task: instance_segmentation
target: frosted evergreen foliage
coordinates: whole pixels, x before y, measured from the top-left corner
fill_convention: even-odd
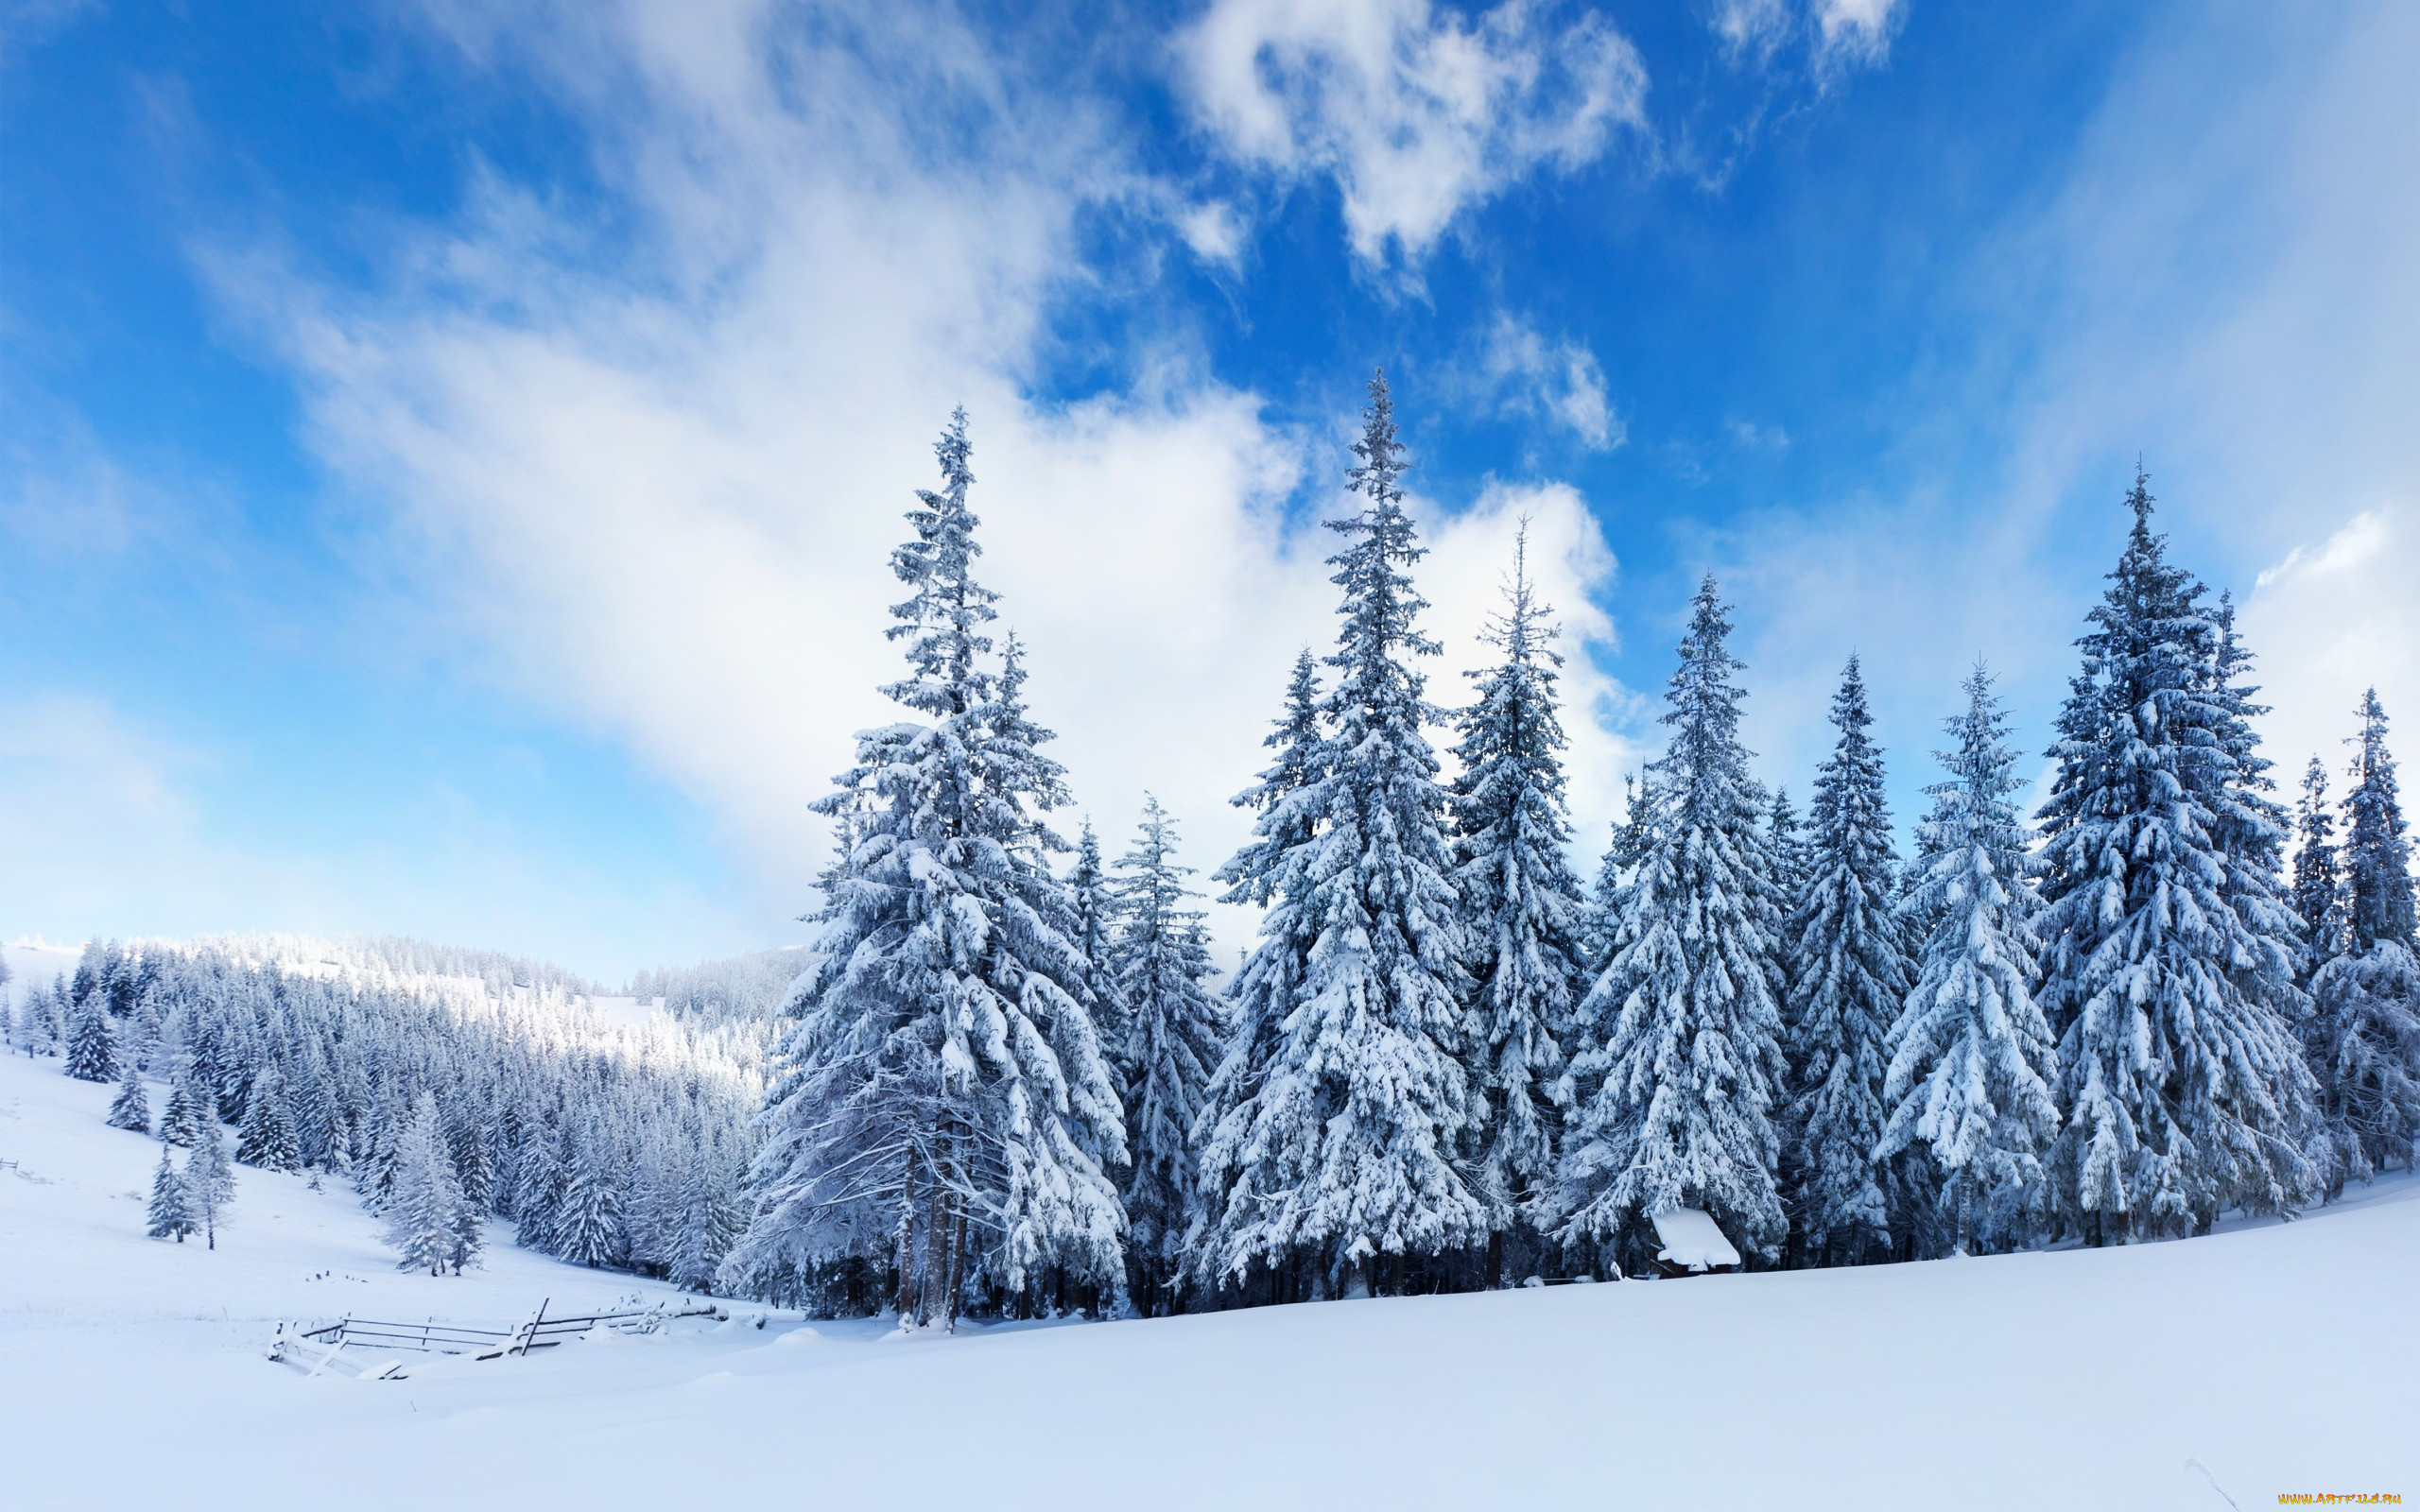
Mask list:
[[[1478,697],[1456,720],[1461,738],[1454,752],[1461,771],[1452,789],[1455,868],[1472,985],[1471,1051],[1485,1110],[1474,1141],[1473,1178],[1496,1236],[1531,1219],[1531,1204],[1551,1178],[1563,1111],[1559,1103],[1565,1062],[1561,1041],[1576,1006],[1588,907],[1566,854],[1570,838],[1557,684],[1563,659],[1553,647],[1556,628],[1527,576],[1524,532],[1503,609],[1483,636],[1501,655],[1495,665],[1472,673]],[[1490,1281],[1502,1283],[1503,1245],[1491,1245]]]
[[[199,1230],[194,1218],[183,1176],[173,1167],[170,1158],[170,1147],[164,1143],[147,1210],[147,1234],[155,1239],[172,1238],[181,1245],[187,1236]]]
[[[114,1023],[105,999],[96,989],[76,1000],[69,1010],[64,1071],[67,1075],[81,1080],[102,1083],[115,1079],[119,1073]]]
[[[2394,764],[2386,744],[2387,716],[2373,688],[2356,712],[2360,723],[2345,804],[2345,835],[2342,858],[2343,935],[2342,953],[2321,964],[2313,975],[2312,1060],[2321,1086],[2325,1180],[2334,1192],[2394,1160],[2411,1167],[2420,1128],[2420,961],[2415,960],[2413,884]]]
[[[130,1062],[123,1071],[118,1091],[108,1112],[107,1121],[110,1126],[147,1135],[151,1132],[151,1120],[147,1093],[141,1074]]]
[[[1699,589],[1662,720],[1671,733],[1668,751],[1651,768],[1655,816],[1651,842],[1631,883],[1609,963],[1582,1005],[1573,1073],[1581,1096],[1558,1176],[1556,1197],[1565,1244],[1604,1246],[1628,1258],[1652,1252],[1652,1216],[1680,1207],[1706,1210],[1739,1249],[1775,1257],[1787,1227],[1775,1181],[1780,1142],[1775,1123],[1786,1077],[1777,994],[1780,919],[1764,827],[1766,797],[1750,776],[1737,730],[1741,692],[1731,679],[1742,664],[1726,650],[1730,625],[1710,575]]]
[[[1789,923],[1788,1057],[1793,1070],[1794,1198],[1800,1253],[1818,1263],[1857,1263],[1885,1258],[1891,1247],[1889,1183],[1878,1151],[1884,1118],[1885,1041],[1912,985],[1909,951],[1893,908],[1897,880],[1881,751],[1869,735],[1872,719],[1858,661],[1851,657],[1831,709],[1839,738],[1814,786],[1797,904]],[[1777,845],[1785,838],[1784,805],[1775,801]]]
[[[1374,379],[1352,481],[1363,507],[1328,524],[1348,542],[1330,561],[1342,594],[1339,646],[1326,660],[1336,678],[1322,709],[1323,742],[1305,767],[1316,775],[1263,811],[1259,841],[1296,836],[1281,854],[1249,850],[1221,874],[1253,884],[1271,902],[1236,988],[1242,1040],[1222,1065],[1201,1141],[1204,1205],[1197,1263],[1222,1285],[1263,1275],[1275,1285],[1342,1286],[1354,1274],[1395,1285],[1410,1261],[1469,1249],[1489,1232],[1488,1205],[1467,1181],[1460,1156],[1484,1105],[1463,1066],[1462,954],[1436,757],[1424,730],[1436,717],[1410,661],[1439,648],[1415,627],[1422,608],[1408,573],[1424,553],[1402,502],[1403,457],[1383,374]]]
[[[1205,985],[1210,971],[1200,911],[1184,881],[1192,871],[1176,861],[1176,821],[1149,795],[1133,844],[1118,864],[1117,992],[1129,1014],[1129,1040],[1120,1057],[1131,1157],[1124,1198],[1130,1228],[1130,1287],[1134,1305],[1147,1315],[1171,1310],[1183,1279],[1184,1245],[1195,1205],[1195,1162],[1191,1138],[1226,1029],[1221,1006]]]
[[[1096,831],[1088,816],[1081,826],[1066,890],[1074,920],[1067,936],[1082,959],[1084,984],[1092,995],[1096,1026],[1108,1065],[1120,1087],[1126,1084],[1132,1070],[1125,1058],[1130,1038],[1131,1011],[1118,987],[1119,971],[1115,956],[1119,907],[1115,886],[1106,868]]]
[[[1813,864],[1810,839],[1789,798],[1786,785],[1776,788],[1767,814],[1767,836],[1773,861],[1773,881],[1786,919],[1794,916],[1803,902],[1804,891],[1809,880]]]
[[[450,1270],[457,1274],[477,1258],[477,1216],[458,1184],[433,1095],[424,1092],[416,1102],[412,1118],[404,1130],[396,1150],[394,1179],[385,1212],[385,1240],[398,1254],[397,1268],[441,1276]]]
[[[192,1146],[206,1126],[215,1126],[215,1114],[207,1111],[189,1067],[180,1066],[172,1077],[169,1095],[160,1125],[159,1135],[164,1143],[180,1146]]]
[[[593,1136],[576,1142],[567,1163],[564,1187],[556,1209],[551,1236],[553,1251],[569,1263],[594,1267],[614,1264],[621,1259],[624,1236],[625,1197],[609,1165],[600,1140]]]
[[[1935,803],[1922,829],[1908,912],[1931,919],[1916,983],[1888,1037],[1884,1101],[1890,1112],[1876,1155],[1883,1159],[1917,1149],[1938,1177],[1939,1221],[1916,1226],[1918,1232],[1939,1233],[1941,1247],[1962,1254],[2026,1242],[2045,1205],[2045,1155],[2058,1128],[2056,1051],[2049,1025],[2036,1000],[2039,902],[2030,880],[2025,831],[2011,798],[2021,787],[1992,679],[1979,664],[1964,685],[1968,708],[1946,723],[1953,747],[1938,755],[1949,778],[1927,788]]]
[[[243,1163],[278,1172],[299,1172],[302,1164],[300,1144],[294,1122],[285,1101],[282,1080],[273,1070],[255,1080],[243,1122],[239,1126],[235,1160]]]
[[[978,583],[969,448],[961,411],[936,446],[944,485],[908,514],[916,535],[891,559],[911,595],[892,610],[910,673],[884,692],[918,718],[861,733],[856,763],[819,807],[843,821],[844,851],[825,878],[821,958],[794,989],[786,1074],[771,1094],[752,1223],[723,1267],[737,1282],[868,1269],[889,1273],[901,1314],[948,1328],[976,1286],[1029,1297],[1045,1276],[1101,1290],[1123,1279],[1123,1215],[1105,1166],[1126,1157],[1117,1093],[1098,1039],[1065,885],[1042,861],[1062,846],[1039,816],[1063,799],[1063,780],[1022,708],[1020,667],[995,672],[988,631],[995,596]]]
[[[1320,823],[1313,790],[1325,773],[1329,755],[1321,724],[1322,702],[1318,682],[1318,664],[1309,648],[1300,652],[1289,675],[1282,714],[1262,744],[1274,752],[1274,760],[1233,803],[1258,814],[1253,836],[1214,876],[1230,887],[1221,902],[1267,906],[1274,900],[1276,884],[1286,869],[1287,858],[1316,834]]]
[[[2344,952],[2347,942],[2347,924],[2335,835],[2335,817],[2328,801],[2327,772],[2320,759],[2313,755],[2307,769],[2294,813],[2295,849],[2292,861],[2291,892],[2293,907],[2304,927],[2298,976],[2307,986],[2320,966]]]
[[[2299,1011],[2288,923],[2275,879],[2256,879],[2264,850],[2244,833],[2249,813],[2239,699],[2229,692],[2225,628],[2151,528],[2152,499],[2139,474],[2128,500],[2135,518],[2126,548],[2083,639],[2083,664],[2060,716],[2055,785],[2044,810],[2045,1005],[2059,1034],[2060,1100],[2067,1116],[2051,1159],[2053,1193],[2065,1226],[2096,1242],[2200,1231],[2224,1210],[2290,1211],[2313,1195],[2313,1174],[2298,1145],[2309,1120],[2310,1079],[2288,1015]]]
[[[1635,774],[1624,774],[1624,816],[1614,824],[1608,848],[1601,857],[1589,897],[1589,927],[1582,965],[1583,982],[1593,983],[1610,962],[1631,879],[1651,848],[1653,799],[1651,789]]]
[[[181,1178],[189,1215],[196,1228],[205,1235],[207,1247],[215,1249],[216,1228],[225,1222],[235,1193],[235,1176],[216,1121],[206,1121],[186,1158]]]

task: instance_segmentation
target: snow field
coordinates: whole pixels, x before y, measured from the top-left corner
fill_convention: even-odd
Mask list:
[[[458,1279],[399,1274],[350,1194],[246,1168],[217,1253],[142,1238],[142,1204],[157,1145],[102,1124],[112,1088],[67,1081],[55,1060],[0,1059],[0,1506],[33,1509],[142,1506],[1021,1508],[2223,1508],[2195,1457],[2246,1510],[2295,1490],[2420,1491],[2420,1436],[2411,1422],[2420,1183],[2400,1173],[2308,1219],[2128,1249],[1292,1307],[1102,1326],[971,1329],[955,1338],[901,1338],[877,1323],[817,1324],[739,1304],[735,1320],[653,1338],[581,1341],[526,1360],[423,1362],[405,1383],[309,1379],[261,1355],[275,1320],[356,1314],[510,1325],[548,1296],[561,1310],[669,1289],[521,1252],[496,1232],[483,1269]]]

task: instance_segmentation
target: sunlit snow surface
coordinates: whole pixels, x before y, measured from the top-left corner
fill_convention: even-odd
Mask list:
[[[526,1360],[441,1362],[398,1383],[305,1378],[261,1356],[275,1321],[354,1314],[510,1326],[547,1297],[559,1310],[667,1290],[527,1255],[496,1231],[486,1269],[458,1280],[397,1275],[350,1195],[247,1169],[217,1253],[140,1235],[156,1143],[102,1124],[111,1091],[19,1057],[1,1062],[0,1189],[0,1507],[134,1507],[1457,1508],[2224,1508],[2196,1458],[2245,1509],[2294,1491],[2420,1491],[2411,1380],[2420,1340],[2420,1184],[2399,1174],[2308,1220],[2130,1249],[1295,1307],[1152,1322],[979,1331],[904,1341],[873,1323],[813,1324],[743,1305],[730,1325],[683,1324],[671,1337],[572,1344]]]

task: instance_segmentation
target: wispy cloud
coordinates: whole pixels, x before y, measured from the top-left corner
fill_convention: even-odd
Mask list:
[[[1591,13],[1556,25],[1541,5],[1513,0],[1468,19],[1421,0],[1347,0],[1310,6],[1288,0],[1218,0],[1179,43],[1184,81],[1201,125],[1225,152],[1243,163],[1290,178],[1329,175],[1339,186],[1351,248],[1366,263],[1422,257],[1463,210],[1540,171],[1570,172],[1603,154],[1618,129],[1643,127],[1648,77],[1636,48],[1603,18]]]
[[[1503,412],[1534,416],[1567,431],[1588,448],[1600,451],[1621,446],[1627,438],[1626,427],[1610,401],[1600,363],[1583,343],[1566,339],[1549,341],[1529,324],[1507,313],[1498,313],[1470,362],[1467,388],[1475,397]]]
[[[1876,67],[1887,63],[1892,39],[1906,10],[1902,0],[1720,0],[1711,13],[1710,26],[1733,60],[1770,67],[1790,47],[1803,47],[1810,69],[1820,81],[1855,67]]]

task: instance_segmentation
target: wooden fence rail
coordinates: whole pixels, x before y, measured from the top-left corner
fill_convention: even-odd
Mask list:
[[[449,1355],[471,1354],[482,1361],[550,1348],[603,1326],[625,1332],[652,1332],[675,1318],[727,1315],[709,1303],[675,1308],[669,1304],[589,1314],[548,1316],[546,1298],[527,1321],[510,1330],[480,1329],[428,1320],[419,1323],[345,1317],[311,1330],[281,1323],[269,1350],[270,1358],[300,1366],[309,1362],[312,1375],[337,1362],[347,1346],[380,1350],[399,1349]],[[374,1374],[381,1379],[402,1379],[392,1363]]]

